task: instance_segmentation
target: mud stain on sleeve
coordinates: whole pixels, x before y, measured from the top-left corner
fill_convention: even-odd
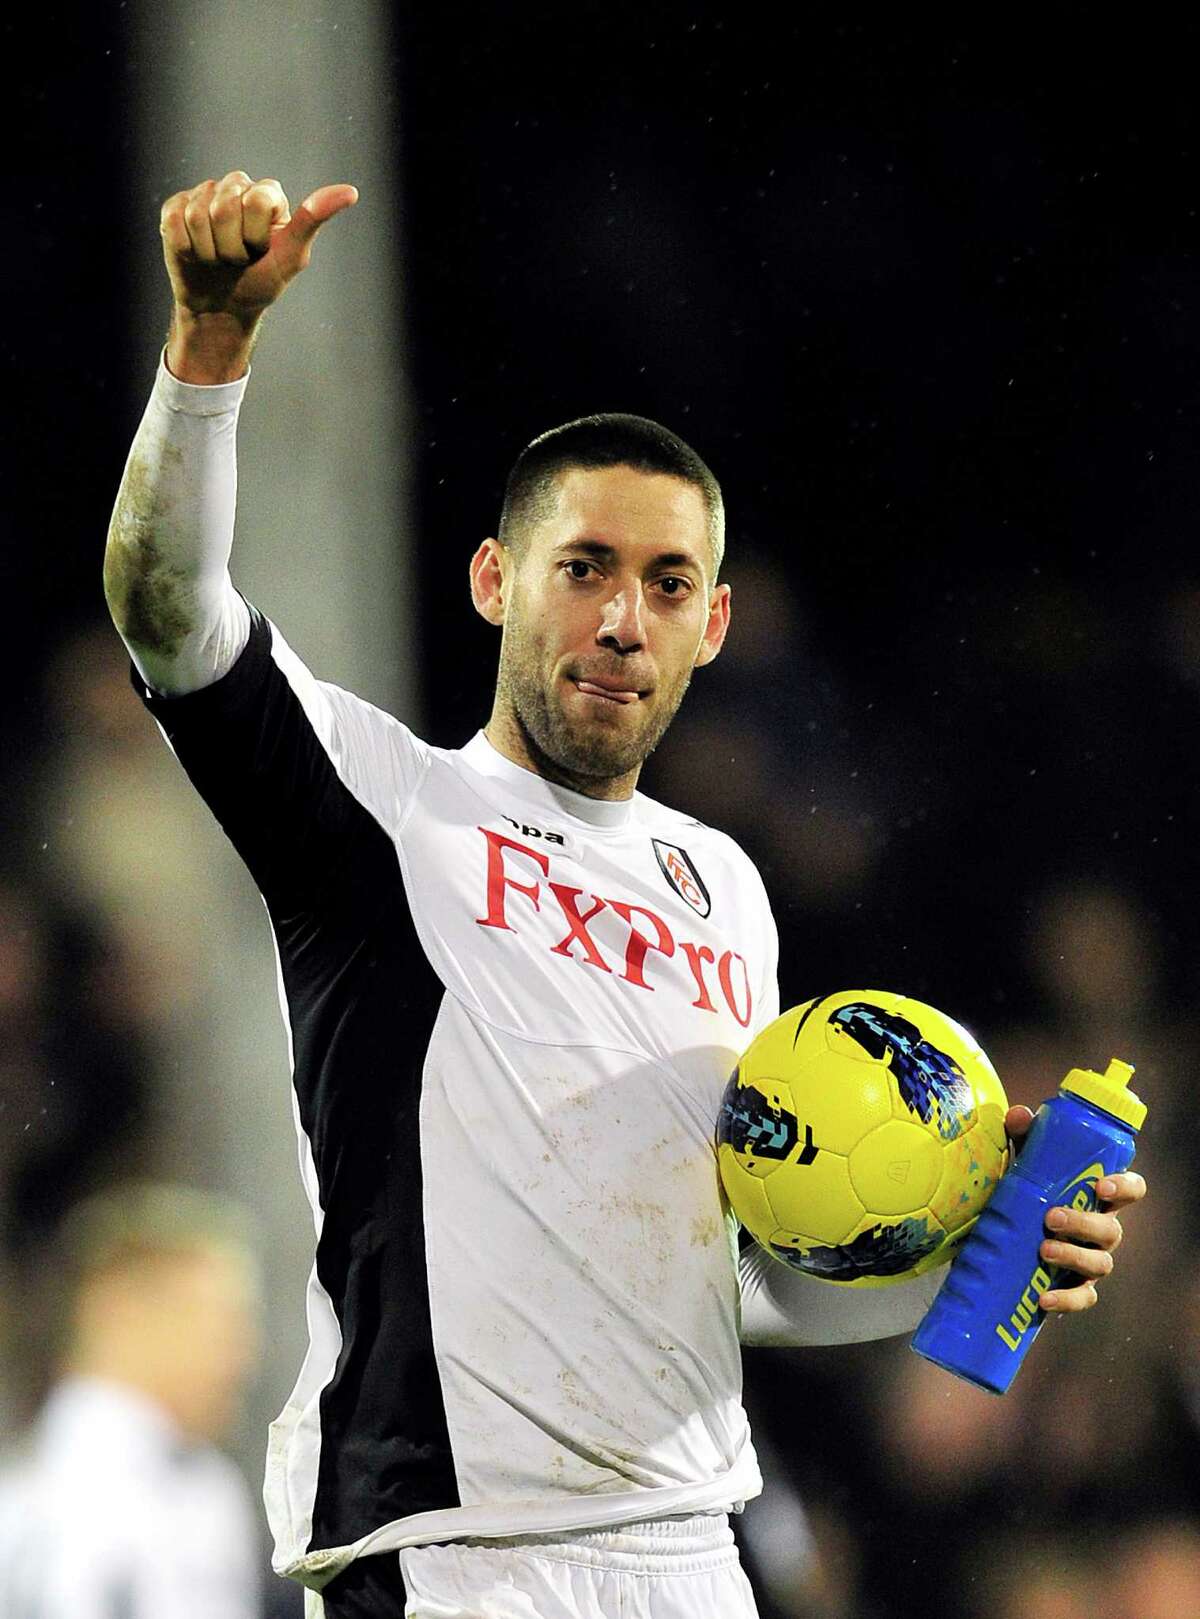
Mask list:
[[[119,631],[129,642],[169,657],[175,655],[193,627],[192,606],[193,585],[188,571],[164,559],[161,539],[171,520],[171,502],[164,498],[160,485],[162,469],[179,463],[182,451],[170,445],[161,447],[159,467],[135,451],[126,468],[109,528],[104,567],[105,594]]]

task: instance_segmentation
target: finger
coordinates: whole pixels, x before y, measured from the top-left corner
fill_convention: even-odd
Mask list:
[[[1120,1221],[1109,1212],[1054,1208],[1047,1212],[1046,1225],[1052,1238],[1094,1245],[1110,1251],[1118,1247],[1123,1237]]]
[[[1098,1301],[1094,1283],[1088,1280],[1078,1286],[1057,1290],[1048,1290],[1041,1295],[1038,1301],[1040,1307],[1048,1313],[1076,1313],[1093,1307]]]
[[[1088,1280],[1097,1280],[1111,1274],[1114,1263],[1112,1252],[1103,1248],[1085,1247],[1048,1238],[1040,1244],[1039,1252],[1042,1258],[1055,1265],[1060,1266]]]
[[[1110,1209],[1118,1209],[1126,1207],[1141,1200],[1146,1194],[1146,1183],[1143,1177],[1136,1172],[1125,1172],[1104,1178],[1096,1186],[1097,1197]]]
[[[193,188],[189,194],[184,210],[184,216],[193,255],[202,262],[216,262],[217,255],[209,215],[209,206],[216,182],[209,180]]]
[[[1023,1105],[1016,1105],[1008,1109],[1004,1121],[1005,1129],[1010,1143],[1011,1155],[1015,1158],[1021,1151],[1026,1137],[1032,1125],[1034,1118],[1033,1111]]]
[[[321,226],[340,213],[353,206],[358,200],[358,191],[354,186],[346,184],[336,184],[319,188],[308,196],[296,211],[289,228],[294,240],[304,248],[311,243]]]
[[[1006,1131],[1010,1136],[1023,1137],[1031,1127],[1034,1116],[1033,1111],[1026,1106],[1018,1104],[1008,1109],[1004,1120]]]
[[[191,241],[184,216],[184,210],[190,194],[186,191],[176,193],[164,202],[160,215],[160,233],[169,252],[180,257],[190,257],[192,252]]]
[[[251,253],[260,254],[266,251],[272,231],[287,225],[291,216],[287,198],[279,182],[273,179],[264,179],[252,184],[242,195],[242,223],[243,239]]]
[[[216,252],[222,261],[237,264],[247,264],[250,256],[243,238],[242,196],[249,183],[236,174],[225,177],[215,189],[209,208],[209,214]]]

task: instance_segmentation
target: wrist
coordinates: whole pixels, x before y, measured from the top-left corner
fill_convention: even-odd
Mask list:
[[[194,385],[218,385],[240,379],[247,372],[262,312],[246,317],[227,312],[197,313],[177,304],[173,308],[166,349],[167,368],[177,380]]]

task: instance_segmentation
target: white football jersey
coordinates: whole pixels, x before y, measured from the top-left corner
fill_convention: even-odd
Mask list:
[[[741,1399],[737,1241],[720,1194],[712,1137],[722,1091],[740,1051],[777,1010],[775,927],[757,870],[730,838],[646,798],[601,802],[558,787],[500,756],[481,733],[458,752],[429,747],[391,716],[313,677],[267,621],[254,613],[249,643],[227,675],[183,697],[141,693],[260,884],[276,938],[282,1004],[290,1032],[302,1166],[319,1236],[307,1302],[311,1344],[293,1394],[272,1430],[266,1492],[279,1569],[319,1588],[358,1555],[461,1537],[543,1533],[730,1508],[761,1486]]]

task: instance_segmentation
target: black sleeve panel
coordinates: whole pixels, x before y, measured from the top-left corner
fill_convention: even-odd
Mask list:
[[[174,699],[150,693],[136,673],[134,683],[189,775],[249,868],[268,905],[278,949],[292,1038],[295,1088],[301,1129],[311,1149],[323,1216],[315,1264],[342,1333],[337,1365],[320,1398],[322,1443],[312,1511],[312,1548],[346,1544],[390,1520],[460,1503],[433,1340],[426,1264],[419,1126],[421,1073],[443,990],[416,936],[393,837],[345,784],[296,691],[272,653],[272,626],[252,608],[251,639],[230,672],[208,687]],[[385,770],[363,736],[333,730],[352,749],[354,768]]]
[[[346,861],[366,813],[342,781],[286,676],[271,656],[272,630],[269,622],[252,607],[250,639],[233,667],[215,683],[183,696],[163,696],[149,689],[135,668],[132,681],[142,700],[163,729],[177,757],[246,864],[276,920],[321,910],[344,876]]]

